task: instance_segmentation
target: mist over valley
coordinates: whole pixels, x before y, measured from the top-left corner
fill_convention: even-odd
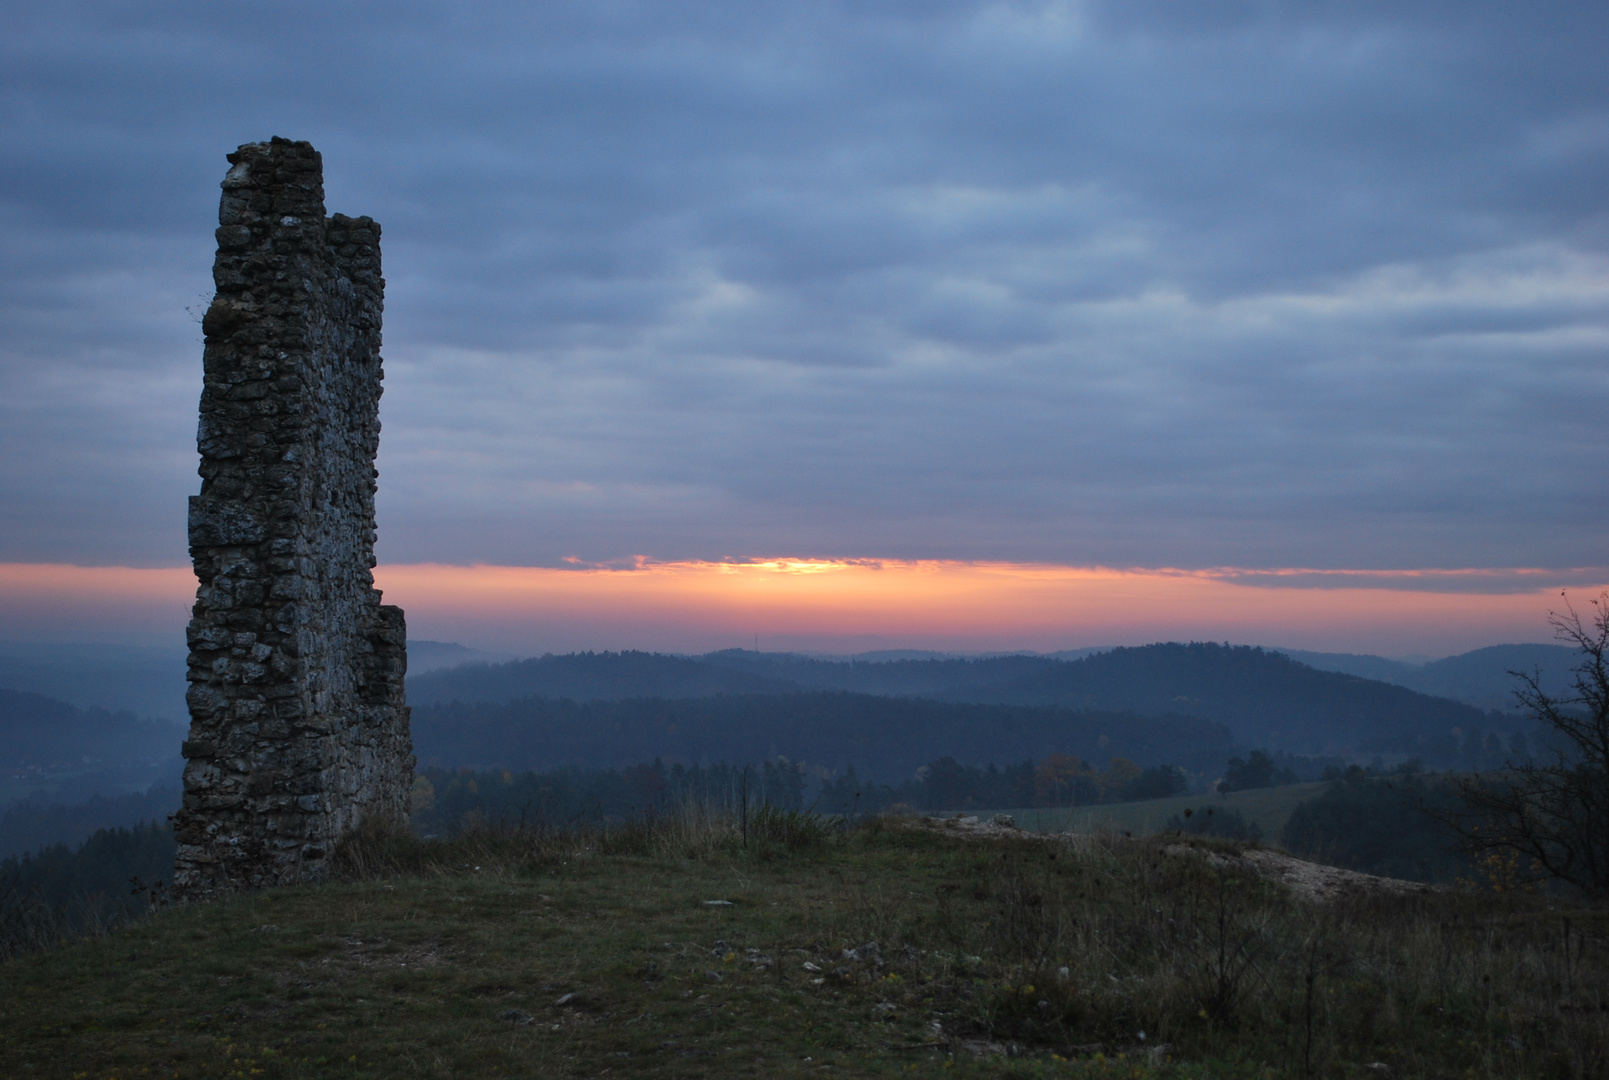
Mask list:
[[[448,642],[411,641],[408,691],[419,770],[618,770],[653,761],[690,768],[786,759],[800,768],[809,792],[853,771],[864,781],[896,787],[946,758],[963,768],[984,769],[1070,756],[1096,774],[1118,762],[1179,769],[1190,790],[1207,792],[1232,759],[1262,750],[1292,778],[1314,780],[1327,768],[1373,761],[1382,768],[1413,757],[1431,769],[1497,764],[1530,722],[1510,712],[1484,708],[1514,671],[1544,665],[1545,686],[1561,684],[1571,654],[1556,645],[1497,646],[1419,666],[1373,657],[1308,653],[1204,643],[968,657],[905,650],[834,658],[732,649],[692,657],[642,652],[571,653],[516,660]],[[99,827],[126,827],[176,809],[183,735],[183,656],[172,651],[90,646],[0,645],[0,691],[0,856],[55,842],[77,842]]]

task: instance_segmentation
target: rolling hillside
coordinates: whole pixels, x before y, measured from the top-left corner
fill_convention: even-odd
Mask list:
[[[952,756],[964,764],[1009,763],[1063,752],[1103,766],[1115,755],[1146,765],[1166,763],[1215,776],[1235,746],[1225,725],[1186,717],[1143,717],[1128,713],[942,702],[839,693],[794,694],[583,702],[532,698],[505,704],[467,703],[414,707],[414,739],[420,767],[432,766],[544,770],[567,766],[619,768],[659,758],[688,763],[731,762],[752,763],[780,756],[833,770],[854,765],[865,777],[898,782],[937,757]]]
[[[1239,744],[1302,753],[1420,753],[1430,757],[1445,755],[1453,733],[1493,727],[1494,721],[1472,706],[1349,674],[1315,670],[1280,653],[1244,646],[1163,644],[1107,651],[1074,660],[1019,656],[845,662],[734,650],[693,658],[635,652],[570,654],[497,665],[475,665],[428,673],[409,680],[409,700],[418,706],[453,702],[508,702],[527,697],[583,702],[643,698],[676,699],[734,695],[796,695],[808,691],[930,699],[955,703],[1067,708],[1161,716],[1195,716],[1224,725]]]
[[[967,701],[1132,711],[1146,716],[1174,712],[1224,723],[1242,743],[1300,753],[1333,753],[1386,751],[1413,752],[1446,737],[1455,727],[1463,731],[1491,724],[1486,714],[1468,705],[1343,673],[1316,671],[1281,654],[1252,647],[1211,644],[1168,644],[1115,650],[1078,661],[1053,665],[992,687],[964,692]]]
[[[29,692],[0,689],[0,768],[17,769],[34,766],[56,769],[157,762],[177,754],[184,730],[180,725],[163,721],[142,719],[128,712],[111,713],[101,709],[83,710],[65,702]]]

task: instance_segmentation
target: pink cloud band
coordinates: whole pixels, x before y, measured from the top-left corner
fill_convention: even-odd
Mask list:
[[[691,652],[734,646],[831,652],[883,648],[922,648],[964,651],[1067,648],[1164,640],[1226,640],[1335,651],[1440,655],[1500,642],[1549,640],[1547,612],[1559,606],[1559,589],[1595,596],[1609,580],[1604,570],[1440,569],[1406,571],[1119,568],[971,562],[773,558],[728,562],[656,562],[642,558],[622,567],[575,566],[564,568],[421,564],[380,566],[376,583],[408,612],[411,637],[454,640],[515,653],[630,648]],[[178,640],[195,591],[189,568],[82,567],[54,564],[0,564],[0,617],[10,640]]]

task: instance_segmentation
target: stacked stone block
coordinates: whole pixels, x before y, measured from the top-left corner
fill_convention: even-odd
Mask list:
[[[188,634],[191,729],[186,744],[183,807],[175,817],[179,849],[175,886],[189,898],[321,878],[336,842],[366,822],[405,823],[414,763],[403,683],[406,667],[404,618],[373,586],[383,293],[378,224],[366,217],[325,216],[320,155],[307,143],[278,139],[240,146],[223,181],[214,276],[218,292],[203,320],[205,351],[199,430],[201,493],[190,501],[189,540],[199,587]]]

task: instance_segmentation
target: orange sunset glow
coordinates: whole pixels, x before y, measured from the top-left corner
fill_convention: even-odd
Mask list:
[[[838,651],[886,648],[1037,651],[1162,640],[1224,640],[1336,651],[1441,655],[1500,641],[1548,641],[1547,614],[1560,606],[1561,576],[1575,596],[1596,596],[1609,575],[1521,570],[1346,571],[1209,569],[1136,569],[1008,563],[773,558],[736,562],[638,562],[631,566],[562,568],[421,564],[380,566],[374,574],[388,601],[406,608],[413,637],[459,641],[515,653],[630,648],[693,652],[725,647]],[[0,609],[10,636],[47,636],[77,626],[80,638],[179,635],[195,588],[190,569],[0,564]]]

